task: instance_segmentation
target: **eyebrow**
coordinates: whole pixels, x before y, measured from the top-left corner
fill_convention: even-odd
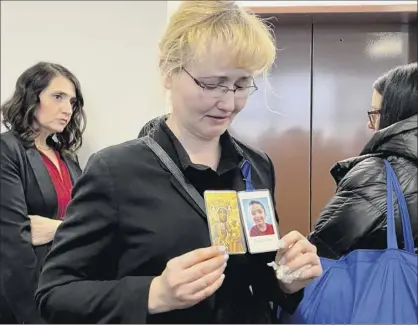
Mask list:
[[[199,77],[198,79],[206,80],[207,79],[217,79],[221,81],[231,80],[230,79],[230,78],[226,76],[222,76],[218,75],[219,76],[207,76]],[[238,80],[249,79],[253,78],[250,76],[243,76],[237,79]]]
[[[51,93],[59,95],[63,95],[67,97],[71,97],[71,99],[76,99],[76,95],[72,96],[71,96],[65,92],[61,91],[54,91]]]
[[[202,76],[204,77],[199,77],[199,79],[203,79],[204,80],[209,79],[213,79],[226,80],[229,78],[225,76]]]

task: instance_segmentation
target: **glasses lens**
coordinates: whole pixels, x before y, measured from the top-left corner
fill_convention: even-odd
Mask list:
[[[225,95],[228,90],[226,89],[228,88],[216,87],[205,87],[207,88],[203,88],[203,90],[205,94],[206,95],[213,98],[219,98]]]
[[[256,88],[253,86],[248,86],[250,87],[239,88],[236,90],[235,95],[236,98],[246,98],[250,96],[255,92]]]
[[[228,88],[219,86],[214,88],[210,88],[208,87],[203,89],[204,93],[209,96],[213,98],[220,98],[222,97],[229,91]],[[255,86],[249,86],[251,87],[238,88],[235,92],[234,94],[235,98],[245,98],[251,95],[257,90]]]
[[[372,126],[374,127],[374,126],[378,120],[380,115],[380,110],[375,110],[367,112],[368,114],[369,120]]]
[[[371,115],[369,113],[368,115],[369,121],[371,125],[372,127],[373,125],[373,120]]]

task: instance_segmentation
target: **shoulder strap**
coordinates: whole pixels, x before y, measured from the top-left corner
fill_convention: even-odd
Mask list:
[[[170,172],[176,179],[183,188],[205,214],[206,214],[205,204],[203,198],[199,193],[186,179],[181,171],[160,145],[156,141],[150,137],[146,136],[139,139],[142,141],[150,148],[163,164],[167,167]]]
[[[414,243],[411,223],[407,206],[405,197],[402,191],[399,181],[395,172],[390,164],[387,160],[384,160],[386,169],[387,187],[387,234],[388,248],[398,248],[395,226],[394,204],[392,196],[394,191],[397,199],[398,208],[402,226],[402,231],[403,233],[405,250],[411,253],[414,253]]]

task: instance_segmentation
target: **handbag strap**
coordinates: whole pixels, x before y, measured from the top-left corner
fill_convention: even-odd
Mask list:
[[[165,151],[155,140],[148,136],[146,136],[139,139],[142,141],[150,148],[163,164],[167,167],[170,172],[176,179],[183,188],[198,206],[204,213],[206,215],[205,203],[202,197],[199,193],[186,179],[181,171]]]
[[[393,197],[393,192],[395,192],[397,200],[402,227],[404,240],[405,250],[411,253],[414,253],[414,243],[411,224],[406,202],[405,197],[403,193],[398,179],[392,167],[388,161],[384,160],[386,170],[387,192],[387,247],[390,248],[398,249],[395,222],[394,206]]]
[[[404,241],[405,249],[409,252],[413,253],[415,252],[413,235],[411,221],[405,197],[402,190],[401,185],[392,167],[391,171],[393,175],[393,179],[395,191],[397,194],[398,204],[400,212],[402,219],[402,225],[404,237]]]

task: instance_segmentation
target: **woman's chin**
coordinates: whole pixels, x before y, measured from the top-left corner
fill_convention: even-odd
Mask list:
[[[219,137],[223,134],[225,133],[229,126],[231,121],[230,119],[226,119],[222,121],[218,121],[212,122],[214,121],[208,121],[201,130],[203,135],[207,138],[214,138]]]
[[[222,126],[216,126],[218,127],[214,127],[208,128],[202,132],[205,138],[207,139],[211,139],[218,138],[226,132],[227,128],[228,127]]]
[[[62,133],[64,130],[66,126],[67,125],[57,125],[52,127],[51,126],[50,131],[55,134],[60,133]]]

